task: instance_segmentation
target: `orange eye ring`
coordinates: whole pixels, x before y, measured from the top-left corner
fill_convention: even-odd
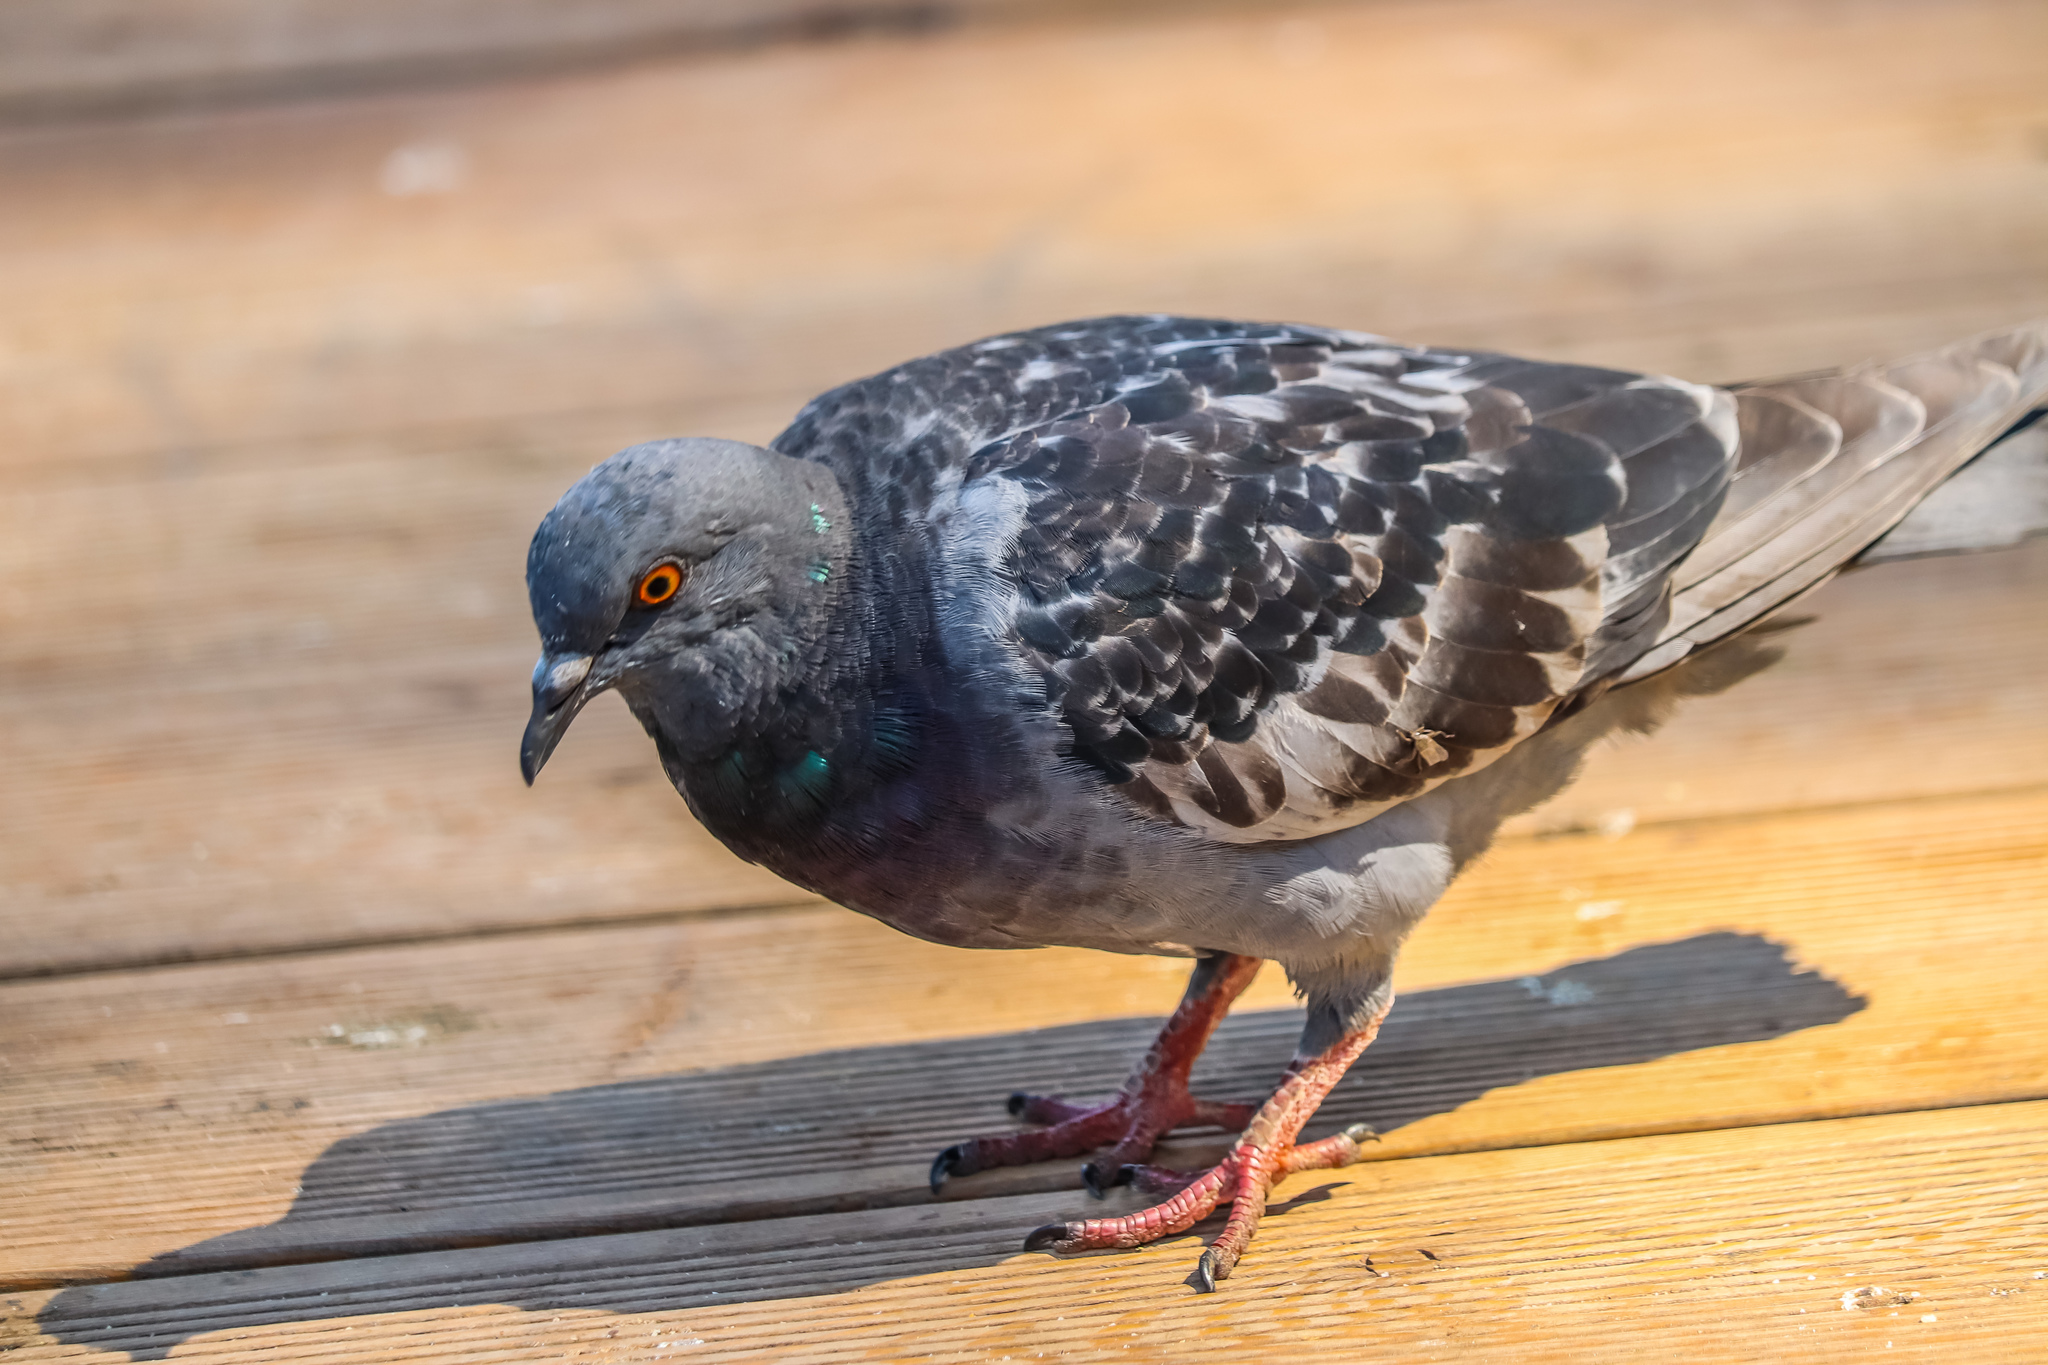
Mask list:
[[[684,580],[684,572],[681,566],[672,562],[665,562],[657,565],[646,573],[635,588],[635,601],[642,606],[658,606],[672,599],[679,590]]]

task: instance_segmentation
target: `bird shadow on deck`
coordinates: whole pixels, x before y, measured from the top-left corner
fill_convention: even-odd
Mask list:
[[[38,1319],[58,1339],[154,1360],[195,1334],[400,1309],[421,1293],[433,1306],[507,1305],[535,1312],[663,1310],[841,1290],[924,1272],[992,1264],[1014,1254],[1025,1228],[994,1228],[966,1216],[986,1197],[1072,1188],[1081,1214],[1077,1159],[956,1180],[938,1202],[924,1190],[924,1168],[943,1144],[1004,1125],[1002,1095],[1012,1087],[1083,1095],[1112,1092],[1158,1026],[1155,1019],[1118,1019],[1009,1035],[827,1052],[467,1107],[388,1123],[335,1143],[304,1172],[293,1208],[277,1223],[226,1234],[151,1259],[129,1281],[72,1288],[53,1297]],[[1756,935],[1721,932],[1632,949],[1546,974],[1431,990],[1402,998],[1375,1045],[1324,1105],[1307,1138],[1362,1121],[1385,1133],[1542,1075],[1647,1062],[1696,1049],[1760,1041],[1845,1019],[1867,1003],[1819,972],[1797,970],[1780,946]],[[1292,1047],[1301,1011],[1280,1009],[1231,1017],[1194,1072],[1198,1094],[1250,1098],[1268,1093]],[[834,1235],[832,1213],[896,1207],[918,1219],[892,1239],[884,1228]],[[886,1254],[833,1258],[834,1244],[855,1236],[891,1246]],[[478,1246],[462,1276],[443,1258],[408,1254]],[[659,1289],[621,1265],[621,1257],[665,1269]],[[546,1241],[562,1254],[538,1263],[529,1244]],[[742,1243],[774,1255],[735,1258]],[[491,1265],[526,1246],[518,1265]],[[578,1244],[598,1234],[641,1234]]]

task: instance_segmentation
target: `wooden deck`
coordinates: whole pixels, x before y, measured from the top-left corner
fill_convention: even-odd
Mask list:
[[[966,953],[910,941],[741,865],[692,825],[621,706],[594,707],[530,793],[514,762],[534,646],[519,573],[532,524],[578,471],[626,441],[682,431],[763,439],[818,387],[1007,325],[1132,308],[1289,317],[1726,379],[1892,353],[2048,312],[2048,8],[2018,0],[1682,7],[1573,0],[1390,2],[1243,14],[1223,6],[999,23],[692,56],[494,84],[0,128],[0,1355],[13,1361],[1424,1360],[2038,1359],[2048,1295],[2048,545],[1859,572],[1822,590],[1782,665],[1596,761],[1576,789],[1517,824],[1417,935],[1392,1023],[1311,1131],[1367,1120],[1383,1134],[1362,1166],[1293,1178],[1242,1267],[1214,1298],[1189,1291],[1195,1241],[1066,1261],[1016,1251],[1025,1230],[1090,1208],[1070,1163],[923,1186],[935,1150],[1005,1120],[1009,1089],[1107,1090],[1178,993],[1182,964],[1072,952]],[[1218,1092],[1256,1093],[1287,1056],[1298,1017],[1276,969],[1254,987],[1197,1072]],[[1217,1150],[1218,1134],[1186,1133],[1168,1161]]]

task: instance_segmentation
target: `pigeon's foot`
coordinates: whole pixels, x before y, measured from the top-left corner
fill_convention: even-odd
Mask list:
[[[1257,1112],[1255,1105],[1207,1102],[1191,1096],[1186,1085],[1191,1067],[1234,1000],[1248,986],[1262,964],[1259,958],[1220,954],[1204,960],[1195,971],[1182,1002],[1118,1095],[1105,1103],[1086,1106],[1055,1097],[1012,1094],[1009,1112],[1029,1122],[1048,1125],[1034,1130],[976,1138],[945,1148],[931,1165],[931,1187],[935,1195],[950,1176],[1082,1154],[1108,1147],[1083,1168],[1084,1183],[1098,1195],[1121,1180],[1124,1169],[1147,1160],[1160,1136],[1185,1123],[1211,1124],[1230,1130],[1243,1130]]]
[[[1194,1281],[1200,1292],[1213,1292],[1218,1282],[1228,1277],[1255,1233],[1273,1185],[1290,1173],[1346,1165],[1357,1160],[1372,1131],[1360,1125],[1316,1142],[1297,1144],[1293,1140],[1346,1069],[1378,1033],[1379,1019],[1298,1064],[1247,1126],[1239,1143],[1223,1161],[1205,1171],[1184,1174],[1147,1166],[1128,1166],[1120,1174],[1142,1190],[1172,1194],[1163,1202],[1128,1216],[1046,1225],[1029,1234],[1025,1250],[1077,1251],[1134,1247],[1188,1230],[1228,1199],[1231,1207],[1226,1226],[1198,1262]]]
[[[945,1149],[934,1162],[930,1178],[935,1194],[951,1175],[1084,1154],[1106,1147],[1082,1167],[1083,1183],[1091,1193],[1101,1198],[1111,1186],[1127,1182],[1141,1166],[1163,1134],[1185,1124],[1211,1125],[1231,1131],[1243,1130],[1257,1111],[1257,1104],[1212,1102],[1195,1098],[1181,1085],[1161,1084],[1133,1096],[1127,1093],[1097,1106],[1078,1105],[1056,1097],[1015,1094],[1009,1099],[1010,1112],[1026,1121],[1048,1125],[1031,1131],[973,1139]]]
[[[1128,1249],[1185,1231],[1212,1213],[1226,1199],[1231,1201],[1231,1216],[1221,1236],[1205,1251],[1196,1271],[1199,1289],[1212,1293],[1218,1280],[1226,1278],[1247,1246],[1264,1211],[1271,1188],[1284,1176],[1302,1170],[1325,1169],[1352,1164],[1374,1133],[1362,1124],[1332,1137],[1276,1150],[1242,1142],[1221,1162],[1203,1172],[1182,1172],[1147,1166],[1126,1166],[1123,1174],[1135,1187],[1150,1193],[1174,1193],[1162,1203],[1123,1217],[1046,1225],[1034,1231],[1025,1241],[1024,1249],[1069,1252],[1104,1249]]]

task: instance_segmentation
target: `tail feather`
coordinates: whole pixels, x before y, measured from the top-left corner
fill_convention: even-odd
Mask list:
[[[2039,408],[1937,488],[1898,524],[1851,562],[1853,568],[1901,559],[1998,548],[2048,533],[2048,421],[2048,408]]]
[[[2048,321],[1962,343],[1891,364],[1735,388],[1743,445],[1728,502],[1674,576],[1669,616],[1652,646],[1617,681],[1637,680],[1676,662],[1694,649],[1739,631],[1824,581],[1859,556],[2025,413],[2048,397]]]

